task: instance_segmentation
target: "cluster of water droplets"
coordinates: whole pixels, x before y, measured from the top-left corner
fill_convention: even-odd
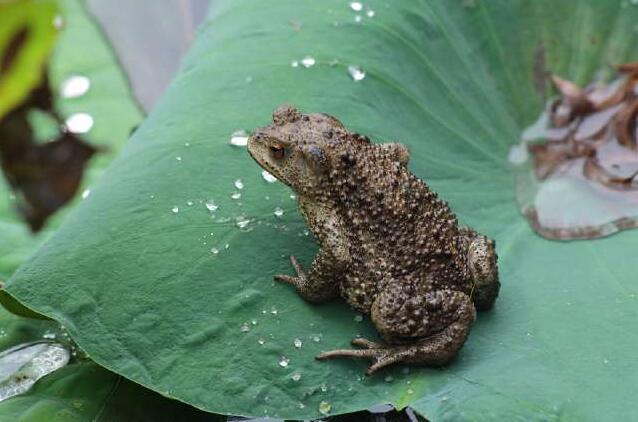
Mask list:
[[[63,81],[60,87],[59,92],[60,97],[66,99],[74,99],[84,96],[89,90],[91,86],[91,82],[89,78],[83,75],[71,75]],[[93,118],[90,114],[83,112],[79,112],[71,115],[65,120],[64,127],[70,132],[80,134],[89,132],[92,128],[94,123]]]
[[[364,13],[367,18],[373,18],[376,14],[375,10],[365,7],[364,7],[363,3],[359,2],[350,2],[349,5],[350,9],[357,13],[354,15],[354,21],[358,23],[362,21],[363,17],[361,13]]]
[[[353,20],[358,23],[363,21],[364,14],[368,18],[373,18],[376,14],[375,10],[365,7],[363,3],[359,2],[349,2],[349,8],[356,13]],[[294,68],[306,68],[306,69],[314,67],[318,62],[316,58],[310,55],[307,55],[300,59],[292,59],[289,65]],[[358,82],[363,80],[366,76],[366,72],[358,65],[354,64],[349,64],[346,68],[349,75],[353,81]],[[341,62],[337,59],[334,59],[326,63],[333,67]],[[338,26],[338,22],[334,22],[335,26]]]

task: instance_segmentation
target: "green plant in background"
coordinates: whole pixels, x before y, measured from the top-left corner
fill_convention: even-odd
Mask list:
[[[302,418],[350,412],[388,401],[399,407],[410,405],[432,420],[519,418],[558,419],[612,419],[636,414],[630,376],[637,371],[634,355],[637,287],[628,251],[638,239],[637,230],[594,241],[559,243],[538,238],[518,212],[512,175],[506,163],[507,152],[542,107],[544,90],[533,70],[543,49],[546,67],[583,84],[608,65],[635,59],[637,7],[626,1],[423,1],[309,2],[273,0],[264,8],[255,0],[218,1],[171,88],[83,202],[68,215],[64,224],[9,281],[6,290],[27,306],[62,323],[76,342],[96,363],[149,388],[211,412]],[[457,361],[443,369],[398,368],[364,378],[365,361],[314,362],[318,351],[347,346],[353,335],[374,336],[374,329],[341,303],[315,307],[301,301],[290,289],[272,282],[271,275],[288,271],[287,256],[295,252],[307,263],[316,251],[287,188],[263,175],[240,145],[241,132],[267,123],[273,107],[287,101],[307,112],[326,112],[339,117],[347,126],[378,141],[399,140],[411,147],[411,171],[426,180],[458,213],[462,221],[496,239],[503,287],[496,309],[480,317]]]

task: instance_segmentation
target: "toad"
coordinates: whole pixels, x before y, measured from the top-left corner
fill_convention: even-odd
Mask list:
[[[275,279],[293,286],[301,297],[312,303],[320,303],[340,297],[356,310],[369,316],[383,340],[378,342],[356,337],[351,343],[360,348],[326,351],[316,357],[320,360],[339,357],[367,358],[372,362],[366,373],[371,374],[384,367],[398,363],[410,363],[438,366],[451,362],[466,340],[478,311],[492,308],[500,287],[494,241],[467,227],[459,226],[456,216],[445,202],[422,181],[408,170],[409,150],[400,143],[374,144],[366,137],[350,131],[336,118],[323,113],[303,114],[292,106],[284,105],[274,110],[272,123],[254,131],[248,141],[248,152],[259,165],[296,192],[300,211],[321,248],[306,272],[294,256],[290,258],[297,275],[276,275]]]

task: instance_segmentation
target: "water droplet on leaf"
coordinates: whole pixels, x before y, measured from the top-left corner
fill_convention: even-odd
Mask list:
[[[211,212],[213,212],[217,210],[219,208],[214,201],[215,200],[209,199],[205,204],[206,208]]]
[[[367,74],[363,71],[362,71],[360,67],[356,65],[351,65],[349,66],[348,67],[348,71],[353,80],[356,82],[363,80]]]
[[[284,367],[284,368],[288,366],[290,361],[290,359],[284,356],[282,356],[278,363],[279,363],[279,366]]]
[[[240,146],[242,147],[247,145],[248,137],[248,135],[245,130],[244,130],[239,129],[232,133],[230,140],[230,144],[234,146]]]
[[[81,75],[73,75],[64,80],[60,89],[60,93],[61,97],[66,98],[76,98],[81,96],[85,94],[89,90],[91,83],[89,78],[85,76]]]
[[[319,412],[324,415],[328,415],[331,411],[332,407],[330,403],[326,401],[321,401],[319,405]]]
[[[273,183],[277,181],[277,178],[267,171],[265,170],[263,170],[261,174],[262,174],[262,178],[267,182],[269,183]]]
[[[305,68],[309,68],[315,65],[316,61],[313,57],[309,56],[305,56],[301,61],[301,63]]]
[[[236,224],[240,229],[245,228],[249,225],[250,221],[251,220],[244,216],[240,216],[236,218]]]
[[[76,133],[86,133],[90,131],[93,126],[94,122],[92,116],[86,113],[75,113],[66,119],[65,126],[69,132]]]

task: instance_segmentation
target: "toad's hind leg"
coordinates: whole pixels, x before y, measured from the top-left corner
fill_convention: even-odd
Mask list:
[[[360,338],[353,340],[353,344],[365,348],[356,350],[344,349],[321,353],[317,358],[322,359],[337,357],[359,357],[369,359],[373,362],[366,373],[371,374],[383,367],[397,363],[414,363],[435,366],[444,365],[453,359],[466,340],[476,315],[474,306],[469,296],[461,292],[444,289],[413,295],[406,291],[406,285],[398,283],[389,286],[378,295],[372,307],[371,317],[378,331],[386,341],[385,345]]]

